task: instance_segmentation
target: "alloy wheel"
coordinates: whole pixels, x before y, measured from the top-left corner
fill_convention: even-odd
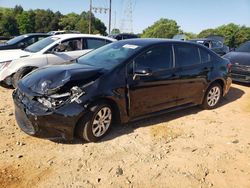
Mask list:
[[[97,112],[94,118],[92,126],[92,132],[95,137],[100,137],[105,134],[105,133],[108,129],[111,124],[112,120],[112,112],[110,108],[108,107],[103,107]]]
[[[219,87],[217,86],[213,86],[215,87],[212,87],[208,93],[207,98],[207,104],[211,107],[215,106],[218,102],[220,98],[221,94],[221,91]]]

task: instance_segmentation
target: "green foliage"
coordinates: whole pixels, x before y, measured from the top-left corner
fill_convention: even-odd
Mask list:
[[[75,28],[77,24],[80,20],[80,16],[78,14],[74,13],[70,13],[66,15],[61,18],[59,24],[64,30],[75,30]]]
[[[150,26],[144,30],[141,37],[144,38],[171,38],[179,32],[179,27],[176,22],[176,21],[168,19],[161,18],[161,19],[156,22],[151,26]]]
[[[19,4],[12,9],[10,8],[0,8],[0,35],[5,36],[15,36],[21,34],[33,32],[46,32],[54,30],[77,30],[83,33],[88,33],[89,27],[88,23],[89,17],[89,12],[82,12],[80,15],[75,13],[70,13],[66,15],[62,15],[59,11],[55,12],[55,13],[49,9],[47,10],[40,9],[25,11],[23,9]],[[92,33],[106,35],[106,28],[103,22],[96,18],[92,13]]]
[[[18,26],[19,32],[19,33],[23,34],[33,32],[34,30],[34,21],[33,17],[34,15],[30,12],[21,12],[23,13],[19,14],[16,18]]]
[[[111,34],[120,34],[120,30],[118,28],[114,28],[113,30],[112,28]]]
[[[220,26],[214,29],[206,29],[199,33],[198,37],[203,38],[201,37],[206,37],[209,35],[220,35],[224,37],[225,39],[225,44],[229,46],[230,47],[236,47],[245,42],[246,41],[250,40],[250,28],[245,26],[236,25],[236,24],[231,23],[229,24]]]

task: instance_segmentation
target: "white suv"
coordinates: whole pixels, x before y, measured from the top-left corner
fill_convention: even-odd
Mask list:
[[[59,35],[48,37],[29,46],[23,50],[5,50],[0,52],[0,81],[1,85],[13,86],[16,87],[18,81],[24,76],[33,70],[40,67],[48,65],[60,64],[71,61],[83,55],[92,50],[117,40],[110,38],[101,36],[84,34],[63,34]]]

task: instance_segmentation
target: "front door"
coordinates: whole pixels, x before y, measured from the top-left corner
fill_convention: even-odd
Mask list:
[[[90,51],[91,50],[86,49],[82,50],[83,46],[82,41],[84,41],[80,38],[73,38],[75,39],[71,39],[64,41],[60,44],[56,46],[51,50],[49,50],[53,53],[47,53],[47,63],[50,64],[59,64],[73,60]]]
[[[128,75],[129,105],[130,107],[129,112],[131,118],[135,118],[139,116],[158,111],[175,106],[176,104],[176,97],[178,90],[178,79],[175,74],[173,67],[173,56],[172,45],[166,44],[157,46],[147,50],[134,59],[130,65],[128,69],[129,74]],[[148,71],[145,75],[141,74],[138,74],[139,70],[142,73]]]

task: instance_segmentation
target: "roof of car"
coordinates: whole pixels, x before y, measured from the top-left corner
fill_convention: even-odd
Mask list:
[[[214,39],[206,38],[198,38],[196,39],[192,39],[189,41],[210,41]]]
[[[170,39],[166,39],[154,38],[137,38],[133,39],[130,39],[118,41],[125,44],[127,44],[136,45],[144,47],[145,46],[157,44],[162,43],[174,43],[172,42],[177,43],[182,43],[195,44],[197,43],[194,43],[186,41]]]
[[[112,41],[116,41],[116,40],[112,38],[99,35],[85,34],[69,33],[71,34],[66,34],[54,35],[50,37],[56,37],[62,39],[75,38],[79,37],[83,37],[88,38],[86,37],[95,38],[106,39]]]
[[[28,34],[23,34],[23,36],[34,36],[38,35],[51,36],[49,34],[45,33],[26,33]]]

